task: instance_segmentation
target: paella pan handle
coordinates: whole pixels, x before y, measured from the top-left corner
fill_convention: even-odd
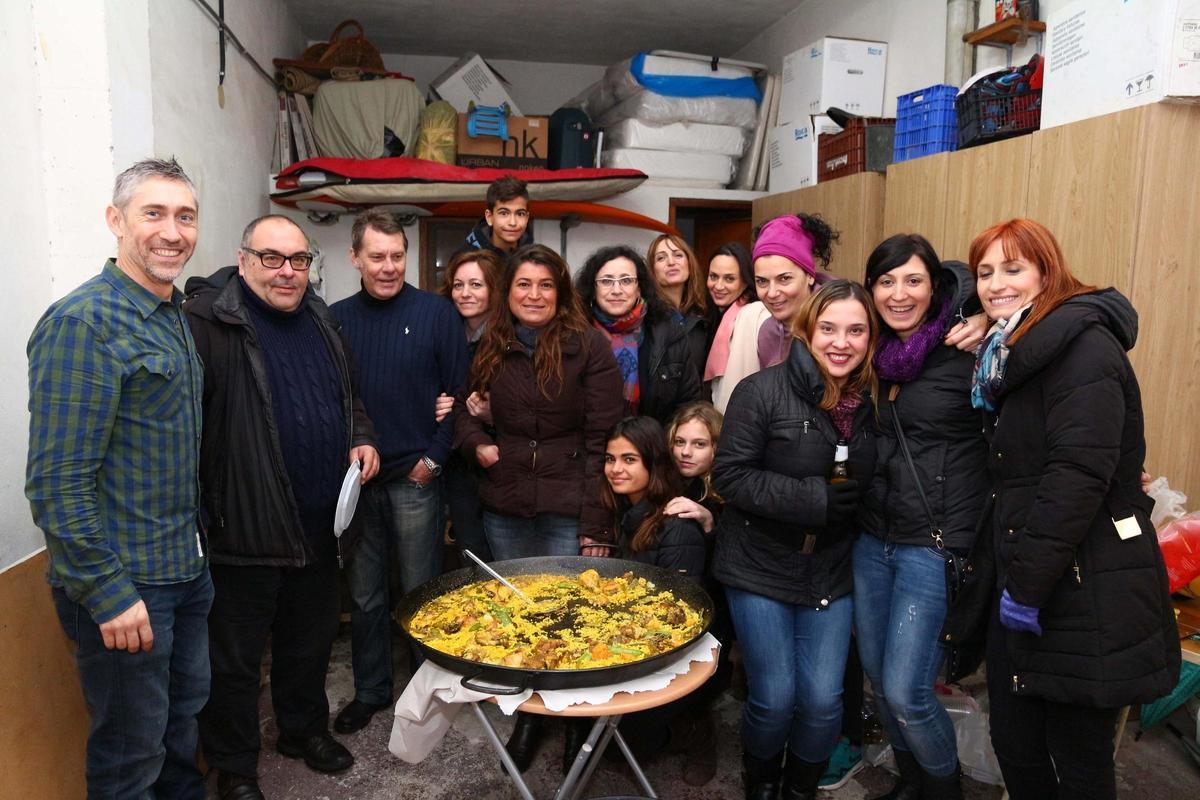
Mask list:
[[[479,676],[479,672],[474,675],[468,676],[463,676],[460,680],[460,685],[464,688],[482,693],[503,696],[517,695],[525,691],[526,687],[527,679],[522,680],[521,685],[516,687],[490,684],[477,684],[472,681]]]

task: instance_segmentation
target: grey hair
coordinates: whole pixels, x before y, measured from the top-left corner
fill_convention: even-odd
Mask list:
[[[137,162],[119,174],[115,179],[111,204],[122,211],[126,210],[134,194],[144,182],[152,178],[158,178],[180,182],[190,191],[197,206],[200,204],[196,186],[173,156],[170,160],[147,159]]]
[[[262,223],[271,220],[280,220],[288,223],[294,226],[304,235],[306,242],[306,247],[311,247],[311,239],[301,226],[292,219],[282,214],[268,214],[256,218],[249,223],[245,228],[242,235],[240,247],[245,248],[249,247],[255,231],[258,226]]]

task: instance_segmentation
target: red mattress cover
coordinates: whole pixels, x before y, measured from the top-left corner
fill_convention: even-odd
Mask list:
[[[489,183],[506,175],[513,175],[528,183],[540,183],[590,181],[609,179],[646,179],[644,172],[631,169],[587,168],[521,170],[459,167],[426,160],[405,157],[372,159],[320,158],[296,162],[280,172],[276,182],[277,193],[301,188],[297,178],[301,173],[319,171],[335,177],[334,183],[343,183],[347,180],[366,182],[409,182],[462,184]],[[309,184],[304,188],[314,188],[317,184]]]

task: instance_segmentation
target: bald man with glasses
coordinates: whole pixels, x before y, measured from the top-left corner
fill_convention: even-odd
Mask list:
[[[213,689],[199,720],[207,762],[218,770],[218,796],[223,800],[254,800],[263,796],[257,784],[260,664],[269,633],[272,645],[271,693],[279,734],[276,750],[324,773],[349,769],[354,757],[330,735],[325,678],[338,624],[337,569],[348,543],[333,536],[334,511],[343,477],[351,461],[362,461],[362,482],[372,479],[380,464],[374,431],[352,386],[349,350],[339,325],[321,299],[307,289],[312,258],[305,233],[287,217],[272,215],[253,220],[245,229],[236,265],[207,278],[189,280],[185,310],[204,368],[203,434],[200,459],[201,507],[207,517],[215,598],[209,624]]]

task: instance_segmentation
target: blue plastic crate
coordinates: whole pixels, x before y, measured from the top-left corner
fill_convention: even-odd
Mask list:
[[[897,118],[893,162],[897,163],[927,155],[956,150],[958,137],[955,104],[957,87],[946,85],[937,85],[897,97]]]

